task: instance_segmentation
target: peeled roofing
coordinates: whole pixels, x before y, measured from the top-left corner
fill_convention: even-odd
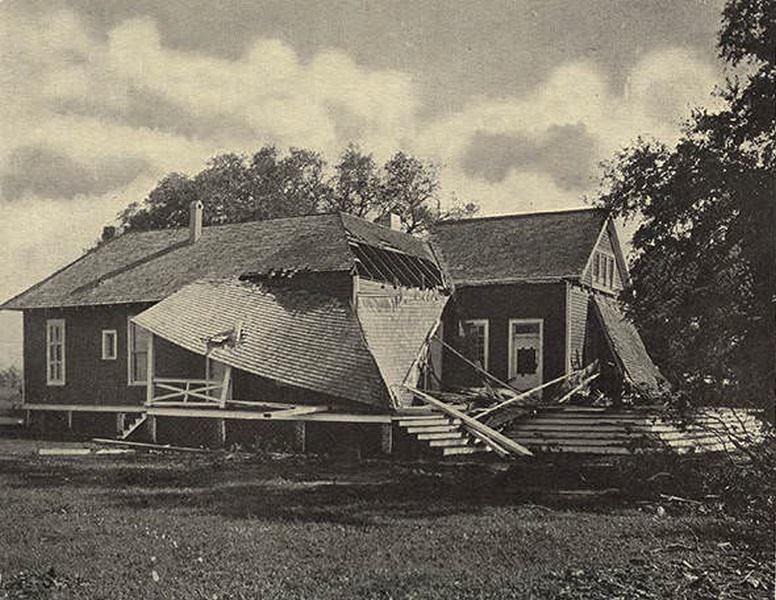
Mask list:
[[[387,406],[387,396],[377,367],[368,349],[358,322],[348,303],[326,295],[295,289],[230,280],[226,281],[203,280],[190,284],[133,318],[134,322],[155,334],[192,352],[210,357],[238,369],[287,384],[354,401],[381,407]],[[242,321],[243,341],[232,347],[216,347],[207,353],[206,340],[212,336],[234,328],[238,321]]]
[[[641,337],[635,326],[623,313],[615,300],[596,294],[593,299],[603,326],[604,332],[626,372],[626,377],[634,384],[647,386],[651,391],[657,391],[663,379],[662,375],[648,354]]]
[[[348,271],[354,267],[354,260],[347,245],[340,214],[324,214],[217,226],[204,227],[201,238],[195,243],[188,243],[189,228],[183,228],[124,234],[91,252],[1,306],[6,309],[54,307],[158,301],[192,281],[205,277],[232,277],[248,272],[267,272],[274,269],[293,269],[317,272]]]
[[[519,281],[577,278],[581,276],[607,218],[607,213],[600,209],[581,209],[577,210],[467,219],[439,223],[432,232],[432,241],[455,284],[480,284]]]

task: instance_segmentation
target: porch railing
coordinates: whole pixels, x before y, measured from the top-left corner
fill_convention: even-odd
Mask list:
[[[204,407],[223,406],[226,400],[224,389],[228,382],[199,379],[154,378],[152,382],[152,393],[150,401],[146,403],[153,406],[171,406]]]

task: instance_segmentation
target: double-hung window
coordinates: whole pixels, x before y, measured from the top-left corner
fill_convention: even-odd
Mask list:
[[[46,344],[47,348],[46,359],[46,377],[47,385],[54,386],[58,386],[65,385],[65,321],[62,319],[51,319],[46,321]]]
[[[128,328],[128,381],[129,385],[145,385],[147,381],[147,362],[149,338],[149,333],[144,329],[129,321]]]
[[[471,361],[480,365],[484,370],[488,370],[489,345],[489,323],[487,319],[478,319],[474,320],[463,320],[459,322],[459,334],[462,339],[463,345],[463,352]]]

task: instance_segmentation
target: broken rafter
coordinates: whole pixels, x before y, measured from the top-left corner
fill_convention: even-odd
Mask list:
[[[432,283],[427,276],[417,265],[415,260],[411,257],[402,253],[394,252],[392,254],[395,260],[403,264],[408,270],[412,272],[414,276],[420,284],[419,287],[424,288],[429,284]]]
[[[497,446],[504,450],[514,454],[525,456],[532,456],[532,452],[525,447],[484,424],[470,416],[456,409],[444,402],[424,392],[412,387],[404,385],[404,387],[420,399],[438,409],[449,416],[460,420],[467,429],[476,431],[486,443],[492,447],[498,452],[494,446]]]
[[[352,244],[351,246],[355,251],[360,262],[368,270],[368,277],[370,274],[373,279],[394,283],[394,279],[392,278],[390,273],[383,272],[381,268],[367,252],[360,245]]]
[[[478,372],[495,382],[516,394],[520,394],[521,392],[505,382],[497,378],[481,367],[469,359],[453,347],[445,342],[437,336],[430,338],[452,352],[472,367]]]
[[[570,398],[576,393],[582,389],[586,387],[594,380],[599,376],[599,373],[595,373],[584,380],[561,398],[553,404],[557,405],[562,404]]]
[[[418,258],[417,261],[418,267],[426,273],[429,277],[429,281],[433,282],[434,285],[438,285],[442,286],[443,282],[441,274],[435,265],[426,259]]]
[[[552,385],[560,382],[570,377],[579,373],[581,371],[574,371],[569,373],[521,393],[500,403],[488,408],[477,415],[476,418],[480,420],[491,415],[495,412],[503,409],[515,403],[525,399],[538,392]]]
[[[404,285],[408,287],[420,287],[422,282],[411,274],[407,272],[405,267],[394,257],[388,252],[367,245],[361,247],[365,252],[369,253],[372,258],[380,263],[390,275],[390,281]]]

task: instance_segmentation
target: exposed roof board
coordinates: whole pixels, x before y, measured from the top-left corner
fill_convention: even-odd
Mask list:
[[[190,284],[133,318],[135,323],[157,335],[192,352],[210,357],[238,369],[287,384],[377,407],[387,407],[388,397],[375,361],[370,353],[358,322],[349,304],[330,296],[268,284],[256,284],[231,280],[202,280]],[[242,330],[241,342],[208,349],[208,339],[235,328],[239,322]]]
[[[664,380],[661,373],[648,354],[638,331],[635,326],[623,313],[615,299],[594,294],[593,300],[604,334],[607,338],[611,348],[622,368],[625,376],[633,385],[646,387],[647,391],[656,392]]]
[[[476,285],[533,281],[537,282],[580,278],[607,219],[606,210],[592,208],[574,210],[445,221],[436,225],[432,233],[432,243],[454,283],[460,285]]]
[[[207,227],[203,228],[202,236],[195,244],[188,243],[188,228],[127,233],[91,251],[46,279],[1,305],[1,309],[18,309],[96,305],[158,301],[191,282],[201,278],[238,276],[245,273],[267,273],[278,270],[321,272],[354,271],[355,262],[348,240],[353,236],[364,243],[391,248],[423,259],[434,260],[427,243],[404,233],[391,230],[350,215],[331,213]]]

